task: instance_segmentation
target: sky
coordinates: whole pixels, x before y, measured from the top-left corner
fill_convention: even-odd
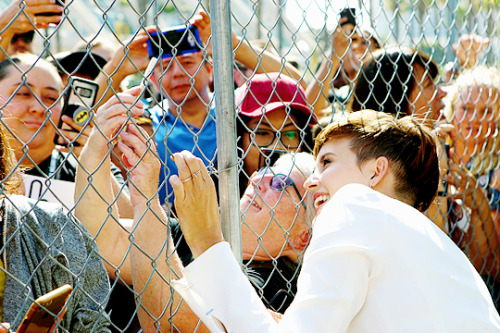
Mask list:
[[[327,29],[331,32],[338,22],[338,13],[343,9],[347,7],[356,8],[357,12],[357,21],[362,25],[366,24],[363,19],[367,14],[365,7],[361,12],[361,16],[359,15],[360,11],[359,10],[358,1],[354,0],[332,0],[334,1],[326,0],[286,0],[286,9],[287,17],[293,22],[297,22],[297,18],[303,16],[305,12],[307,22],[312,28],[319,29],[323,28],[325,15],[330,19],[327,22]],[[368,3],[368,1],[364,1],[363,2]]]

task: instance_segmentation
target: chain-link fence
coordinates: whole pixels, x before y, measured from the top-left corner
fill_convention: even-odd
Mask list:
[[[2,201],[0,294],[3,298],[2,320],[17,329],[33,300],[66,283],[74,286],[62,319],[55,319],[60,332],[106,332],[106,324],[114,332],[194,331],[206,330],[173,289],[170,283],[193,258],[179,227],[170,177],[179,173],[173,154],[188,150],[201,159],[216,184],[223,229],[253,286],[268,308],[283,313],[293,299],[304,253],[311,238],[315,204],[304,183],[314,170],[314,137],[325,125],[351,111],[374,109],[400,116],[410,115],[434,129],[439,146],[442,178],[437,198],[426,214],[465,252],[486,283],[498,308],[500,301],[499,249],[500,193],[498,143],[500,99],[498,1],[356,1],[344,2],[309,0],[240,1],[102,1],[0,0],[0,59]],[[50,315],[56,317],[64,310],[51,308]],[[183,184],[198,174],[188,178],[179,175]]]

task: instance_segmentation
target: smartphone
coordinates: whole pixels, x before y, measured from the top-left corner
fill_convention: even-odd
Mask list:
[[[39,13],[34,16],[58,16],[62,14],[60,13],[49,12],[45,12],[43,13]],[[64,6],[65,4],[65,0],[56,0],[55,3],[56,4],[60,6]]]
[[[57,324],[63,317],[66,311],[65,306],[68,299],[73,289],[68,283],[36,299],[29,309],[21,324],[17,330],[17,333],[51,333],[55,331]],[[55,320],[59,317],[59,321]]]
[[[340,13],[340,18],[342,18],[346,17],[348,19],[341,25],[351,24],[355,26],[356,26],[356,8],[344,8]]]
[[[72,130],[76,132],[77,131],[62,121],[62,116],[65,115],[72,117],[75,123],[82,126],[86,124],[90,119],[92,114],[92,108],[95,104],[99,85],[93,81],[78,77],[71,77],[69,80],[68,86],[64,96],[64,103],[60,118],[57,126],[59,129]],[[69,142],[57,134],[54,139],[55,144],[64,146],[69,144]],[[77,142],[73,142],[73,145],[78,145]]]
[[[150,37],[148,40],[147,45],[150,59],[154,57],[157,58],[168,58],[174,55],[181,55],[194,53],[201,50],[202,44],[198,29],[194,26],[192,26],[188,29],[185,27],[175,27],[162,32],[154,32],[150,33]]]

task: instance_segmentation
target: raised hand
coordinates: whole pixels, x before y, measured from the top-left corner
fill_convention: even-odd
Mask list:
[[[158,186],[158,180],[160,169],[160,159],[156,153],[156,148],[154,138],[150,138],[145,130],[134,124],[130,124],[126,131],[120,132],[120,141],[117,142],[119,150],[123,153],[122,158],[125,165],[129,170],[130,178],[129,186],[131,202],[134,207],[137,207],[139,204],[152,199],[157,194]]]
[[[182,231],[195,259],[213,245],[223,240],[216,192],[214,184],[202,160],[196,157],[191,153],[187,151],[183,151],[172,156],[179,171],[179,176],[175,175],[170,177],[170,184],[172,185],[175,195],[175,205]]]
[[[0,13],[0,30],[8,26],[8,27],[2,35],[7,34],[19,34],[31,31],[37,28],[45,28],[52,24],[57,24],[62,20],[63,6],[56,4],[56,0],[15,0]],[[47,15],[47,13],[54,14],[52,15]]]

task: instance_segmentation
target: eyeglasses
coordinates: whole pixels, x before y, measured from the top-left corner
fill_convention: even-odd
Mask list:
[[[34,31],[30,31],[30,32],[18,34],[15,34],[11,41],[11,43],[13,43],[17,42],[18,39],[21,39],[24,43],[28,43],[28,44],[32,42],[34,37]]]
[[[298,130],[292,130],[276,132],[271,130],[263,129],[254,129],[250,131],[254,136],[254,142],[257,146],[264,147],[270,146],[276,139],[278,137],[283,146],[290,149],[295,149],[299,147],[300,143],[300,136]]]
[[[288,187],[292,186],[294,189],[299,199],[301,204],[303,205],[304,209],[307,209],[304,202],[303,198],[300,193],[297,187],[292,178],[287,175],[283,174],[274,174],[269,167],[264,167],[257,172],[257,176],[263,176],[267,174],[273,174],[273,177],[271,178],[270,185],[271,189],[280,192],[285,191]]]

